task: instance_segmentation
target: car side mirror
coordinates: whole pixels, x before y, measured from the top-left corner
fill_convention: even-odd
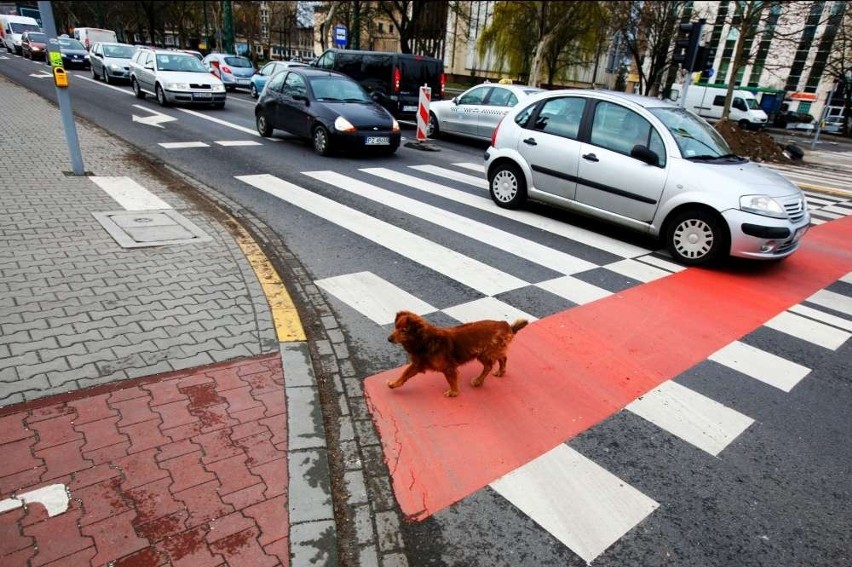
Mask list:
[[[459,103],[459,97],[454,97],[452,100],[452,102],[456,105],[460,104]]]
[[[647,146],[641,145],[634,145],[630,153],[630,156],[643,162],[649,165],[655,166],[659,166],[659,157],[657,153],[651,150]]]

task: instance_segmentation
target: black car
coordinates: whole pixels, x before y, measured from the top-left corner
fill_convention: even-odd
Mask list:
[[[386,154],[393,154],[400,145],[401,136],[399,124],[387,110],[375,102],[357,82],[342,74],[311,68],[296,68],[278,73],[269,80],[255,107],[257,132],[266,137],[270,136],[274,129],[283,129],[296,136],[311,140],[314,150],[321,155],[327,155],[336,150],[371,150]]]
[[[80,41],[73,39],[60,37],[58,41],[64,68],[80,68],[89,69],[90,65],[89,52]]]

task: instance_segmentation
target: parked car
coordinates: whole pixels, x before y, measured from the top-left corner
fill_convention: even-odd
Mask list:
[[[98,42],[92,46],[89,57],[93,79],[102,78],[107,84],[116,80],[130,81],[130,63],[136,50],[133,45],[118,43]]]
[[[259,133],[265,137],[271,136],[274,129],[282,129],[296,136],[311,140],[315,152],[321,155],[328,155],[337,150],[374,150],[390,155],[398,149],[401,139],[400,126],[390,113],[374,101],[358,83],[342,74],[305,67],[291,69],[276,74],[268,81],[255,106],[256,125]]]
[[[811,221],[803,191],[776,172],[733,154],[726,142],[704,119],[670,102],[623,93],[580,89],[551,91],[532,96],[510,111],[495,131],[486,155],[486,175],[493,201],[502,208],[520,208],[530,198],[643,232],[661,238],[673,258],[686,265],[703,265],[728,255],[756,259],[782,259],[796,250]]]
[[[225,87],[221,80],[211,74],[203,64],[193,55],[162,49],[138,49],[131,60],[130,71],[131,84],[136,97],[142,99],[148,94],[154,95],[161,106],[181,103],[186,104],[209,104],[216,108],[224,108],[226,100]]]
[[[327,50],[310,65],[318,68],[340,72],[359,82],[376,101],[390,111],[394,117],[406,119],[415,119],[418,108],[420,87],[426,85],[431,88],[431,101],[443,100],[445,93],[445,84],[444,63],[442,59],[417,55],[391,52],[362,51],[332,48]]]
[[[822,132],[830,134],[841,134],[843,126],[843,116],[830,116],[826,118],[821,128]]]
[[[81,68],[86,69],[90,68],[89,54],[81,42],[67,37],[58,37],[59,49],[64,67],[67,69],[74,68]]]
[[[118,43],[116,32],[112,30],[88,27],[81,27],[72,29],[72,34],[73,38],[81,42],[88,51],[97,42]]]
[[[27,31],[22,34],[21,40],[22,56],[32,60],[43,60],[46,56],[46,36],[43,32],[37,31]]]
[[[38,23],[34,18],[10,14],[0,14],[0,38],[2,47],[5,47],[9,53],[22,54],[22,48],[21,44],[22,34],[27,31],[42,31]]]
[[[290,61],[271,61],[266,64],[251,77],[249,90],[252,97],[256,99],[262,91],[268,79],[275,74],[286,69],[296,67],[306,67],[307,65],[301,63]]]
[[[500,120],[520,101],[535,93],[542,92],[542,89],[529,86],[485,83],[471,88],[450,100],[431,102],[429,108],[430,114],[426,132],[428,137],[437,138],[442,134],[454,134],[488,141]]]
[[[220,79],[224,84],[227,90],[232,91],[238,88],[244,88],[248,89],[250,85],[250,79],[255,72],[255,68],[252,62],[247,58],[242,56],[225,54],[214,53],[207,56],[202,60],[207,69]]]

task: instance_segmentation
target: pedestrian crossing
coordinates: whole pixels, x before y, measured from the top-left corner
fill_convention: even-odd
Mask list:
[[[386,168],[365,168],[346,174],[336,171],[303,171],[307,185],[321,184],[323,195],[269,174],[239,175],[236,179],[281,200],[469,290],[471,299],[456,301],[427,300],[384,277],[381,264],[317,279],[314,283],[327,294],[379,326],[391,326],[396,312],[404,308],[424,315],[439,314],[461,323],[486,318],[537,320],[553,313],[536,311],[518,298],[537,290],[560,298],[568,308],[601,300],[632,286],[655,281],[685,270],[664,253],[526,211],[509,211],[492,206],[479,164],[458,163],[451,166],[417,165],[398,171]],[[590,563],[662,505],[564,443],[488,485],[585,561]],[[755,419],[679,383],[677,378],[665,382],[620,410],[636,416],[714,458],[724,458],[724,451],[755,423]],[[852,295],[824,289],[765,323],[765,327],[831,352],[844,345],[852,335]],[[811,368],[738,339],[711,355],[708,360],[743,377],[788,394],[812,372]],[[807,202],[817,224],[852,214],[851,200],[807,191]],[[437,242],[436,233],[452,233],[453,239]],[[381,207],[383,219],[363,211]],[[463,240],[479,243],[477,247],[454,244]],[[537,266],[541,271],[524,270],[524,266]],[[511,256],[517,264],[500,260]],[[852,284],[852,273],[842,280]]]

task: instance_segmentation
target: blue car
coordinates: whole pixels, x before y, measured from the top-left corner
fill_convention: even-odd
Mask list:
[[[271,61],[265,65],[256,73],[251,78],[249,87],[251,96],[256,99],[263,90],[268,79],[278,72],[291,68],[300,67],[306,67],[307,65],[295,62],[279,61]]]
[[[238,88],[249,88],[250,77],[255,73],[255,68],[251,61],[247,58],[242,56],[216,53],[211,53],[204,58],[202,62],[214,76],[218,77],[223,83],[228,91],[233,91]]]

